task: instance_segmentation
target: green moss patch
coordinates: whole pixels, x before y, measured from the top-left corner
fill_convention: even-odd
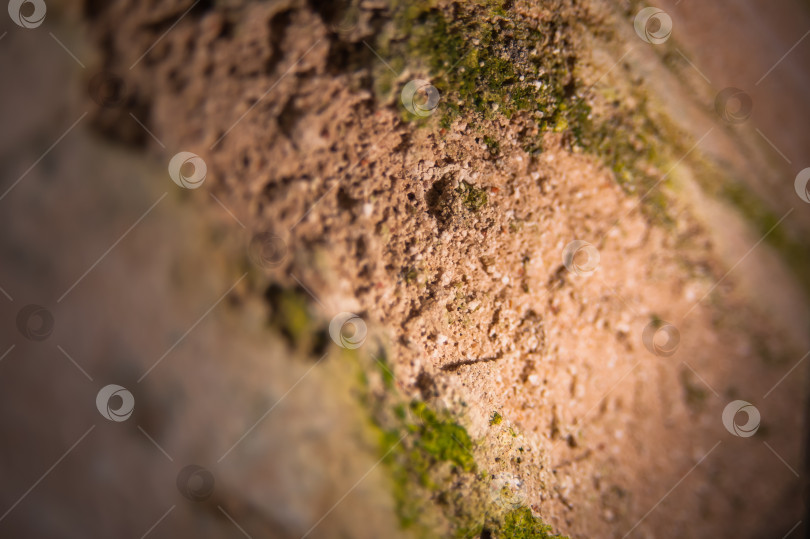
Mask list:
[[[525,507],[521,507],[510,512],[504,516],[503,525],[497,533],[499,537],[518,539],[538,539],[554,537],[560,537],[555,535],[551,535],[551,528],[543,523],[532,514],[531,510]]]
[[[372,426],[378,440],[381,459],[389,471],[396,510],[401,526],[419,537],[447,537],[470,538],[485,536],[501,538],[523,537],[528,538],[549,538],[550,528],[526,506],[511,507],[506,510],[496,506],[490,492],[492,476],[478,466],[475,459],[476,444],[458,417],[446,410],[439,410],[424,400],[409,400],[396,388],[384,349],[366,361],[357,355],[353,356],[362,374],[359,395],[370,416]],[[503,417],[493,414],[497,425]]]
[[[284,337],[291,349],[304,355],[318,355],[322,354],[329,340],[324,321],[314,316],[312,310],[311,301],[306,292],[298,288],[284,287],[275,283],[268,286],[264,293],[264,298],[269,308],[269,326],[277,331]]]
[[[517,144],[532,155],[542,152],[543,133],[560,132],[568,143],[596,156],[613,172],[618,182],[629,193],[646,192],[660,180],[649,175],[650,164],[666,164],[659,128],[650,119],[644,94],[634,95],[635,103],[632,110],[615,101],[599,108],[604,111],[598,118],[593,115],[590,99],[602,99],[583,85],[574,72],[577,61],[573,35],[577,29],[585,32],[587,21],[566,19],[556,12],[547,20],[526,19],[507,8],[507,2],[481,0],[448,5],[432,0],[391,0],[390,23],[377,36],[376,47],[398,72],[408,67],[414,75],[422,74],[439,90],[441,97],[436,114],[440,126],[448,127],[459,117],[471,128],[486,131],[482,139],[493,157],[502,151],[499,137],[489,122],[499,118],[511,119],[518,115],[533,128],[521,131]],[[380,98],[398,103],[398,88],[394,84],[395,75],[384,64],[375,68],[375,84]],[[645,210],[652,217],[666,222],[666,198],[659,190],[646,196]],[[469,209],[485,204],[485,194],[474,200],[467,199]],[[431,118],[416,118],[404,112],[405,118],[427,124]]]
[[[488,196],[485,190],[476,187],[464,181],[462,181],[456,191],[460,196],[464,207],[473,212],[477,211],[487,204],[488,200]]]
[[[565,23],[559,19],[539,27],[516,18],[501,2],[471,2],[454,5],[459,11],[451,14],[442,10],[434,0],[392,1],[391,16],[393,24],[378,37],[377,45],[386,57],[400,59],[405,63],[430,73],[432,83],[442,94],[441,123],[446,126],[461,114],[492,118],[499,114],[510,118],[519,111],[531,111],[544,129],[564,130],[577,115],[587,111],[574,96],[576,85],[571,72],[574,60],[570,44],[564,32],[558,31]],[[380,73],[378,91],[393,90],[389,75]],[[550,48],[557,50],[558,54],[547,54]]]

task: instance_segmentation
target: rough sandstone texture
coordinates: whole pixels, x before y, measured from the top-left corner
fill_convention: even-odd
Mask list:
[[[323,321],[344,310],[359,313],[386,348],[397,385],[404,393],[452,411],[476,441],[476,462],[495,477],[517,477],[527,505],[556,531],[575,537],[621,537],[645,517],[631,535],[665,537],[752,537],[791,527],[799,518],[799,483],[762,441],[766,441],[790,463],[799,462],[801,376],[789,377],[768,399],[761,399],[791,363],[795,343],[734,291],[735,275],[713,288],[725,272],[704,229],[684,206],[672,205],[675,223],[666,228],[647,217],[637,195],[625,193],[598,157],[573,148],[566,132],[541,134],[543,153],[528,153],[517,139],[534,125],[526,115],[474,120],[463,112],[449,127],[406,121],[396,99],[381,100],[370,81],[381,63],[365,44],[385,21],[385,3],[363,2],[360,23],[341,29],[337,8],[299,1],[254,2],[200,2],[162,38],[191,2],[181,1],[86,2],[83,14],[101,53],[97,68],[120,75],[126,87],[122,106],[93,109],[94,126],[123,143],[145,146],[162,161],[181,150],[199,153],[209,166],[206,184],[253,232],[278,236],[286,246],[282,262],[268,270],[270,278],[286,287],[306,286],[322,305]],[[731,437],[719,419],[725,404],[737,398],[756,402],[763,418],[762,434],[752,439]],[[642,329],[655,318],[673,323],[680,330],[680,347],[673,357],[656,357],[641,344]],[[601,262],[593,275],[575,276],[562,266],[563,247],[578,238],[597,246]],[[522,3],[512,7],[542,21],[555,9],[572,18],[583,10],[573,2],[545,8]],[[126,117],[132,111],[167,145],[164,151]],[[395,89],[411,79],[434,74],[407,72],[395,79]],[[497,135],[497,151],[485,142],[481,127]],[[493,411],[505,420],[491,425]]]

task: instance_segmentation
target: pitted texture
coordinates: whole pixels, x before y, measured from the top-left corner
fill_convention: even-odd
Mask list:
[[[780,334],[755,314],[742,311],[735,295],[711,296],[692,310],[723,273],[702,230],[683,207],[671,229],[654,225],[641,213],[637,196],[627,196],[596,157],[573,151],[564,134],[545,134],[542,153],[529,153],[518,143],[518,133],[537,128],[528,115],[472,121],[464,113],[448,128],[404,121],[400,107],[379,101],[370,78],[379,60],[362,41],[384,22],[385,6],[363,1],[358,23],[345,29],[330,8],[314,9],[309,2],[201,2],[174,25],[192,3],[129,1],[89,10],[90,25],[103,52],[100,67],[124,78],[124,106],[94,109],[95,125],[123,142],[142,144],[167,161],[176,151],[193,151],[205,159],[209,172],[205,188],[221,198],[253,232],[277,234],[288,246],[284,263],[268,271],[276,282],[295,286],[294,275],[323,302],[325,320],[342,311],[358,312],[387,343],[398,386],[415,397],[428,379],[437,399],[463,418],[478,444],[476,458],[484,469],[521,478],[527,504],[558,531],[577,537],[621,537],[704,456],[710,454],[641,526],[661,537],[701,536],[748,537],[767,513],[789,521],[797,513],[798,487],[764,445],[730,438],[719,420],[728,396],[763,395],[777,378],[758,350],[781,355]],[[786,380],[785,390],[758,404],[763,416],[781,424],[769,439],[791,463],[798,461],[798,446],[787,427],[801,428],[789,400],[800,379]],[[669,358],[655,357],[641,343],[642,328],[657,318],[676,324],[682,337],[678,354]],[[575,276],[563,267],[563,249],[576,238],[592,243],[600,251],[600,266],[591,276]],[[557,10],[517,6],[534,17],[571,16],[575,9],[559,1]],[[127,118],[131,111],[167,146],[164,151]],[[731,292],[733,278],[722,282],[717,292]],[[493,410],[502,415],[504,423],[490,425]],[[482,133],[497,132],[497,149]],[[748,490],[757,481],[768,486]]]

